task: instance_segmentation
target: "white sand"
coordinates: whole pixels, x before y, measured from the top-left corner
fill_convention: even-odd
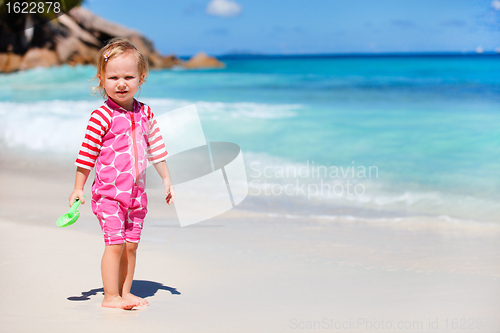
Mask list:
[[[56,218],[67,210],[67,198],[71,192],[74,173],[73,167],[52,169],[46,165],[35,172],[32,165],[10,167],[4,164],[0,176],[2,187],[0,197],[0,332],[110,332],[140,330],[144,332],[267,332],[303,331],[334,331],[336,325],[350,332],[437,332],[458,331],[461,323],[467,332],[500,332],[500,260],[500,228],[493,226],[473,226],[436,225],[423,221],[406,225],[370,224],[353,221],[327,221],[273,218],[243,210],[246,205],[198,225],[181,229],[175,222],[174,212],[165,207],[160,191],[149,190],[150,208],[139,250],[134,286],[150,303],[150,307],[129,311],[101,308],[102,290],[88,296],[87,300],[77,300],[83,293],[102,288],[100,273],[100,261],[104,245],[97,221],[90,211],[90,203],[81,207],[82,218],[70,228],[55,227]],[[495,326],[484,327],[488,319],[494,320]],[[367,329],[364,319],[372,322],[373,329]],[[438,328],[429,330],[429,321]],[[483,328],[478,328],[480,318]]]

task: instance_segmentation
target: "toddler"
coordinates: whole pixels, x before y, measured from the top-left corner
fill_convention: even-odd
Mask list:
[[[127,39],[115,38],[100,50],[97,56],[97,78],[99,85],[94,89],[107,99],[103,105],[91,113],[83,142],[76,161],[77,167],[74,190],[69,198],[70,207],[77,198],[84,204],[83,188],[91,170],[95,165],[95,179],[92,185],[92,210],[98,219],[104,235],[105,247],[101,267],[104,292],[103,307],[130,309],[134,307],[149,305],[146,300],[130,293],[135,268],[136,254],[144,219],[147,211],[147,198],[145,190],[145,180],[147,161],[152,163],[163,181],[167,204],[173,204],[175,196],[174,189],[165,160],[167,154],[159,128],[150,107],[136,100],[134,96],[146,79],[148,72],[148,61]]]

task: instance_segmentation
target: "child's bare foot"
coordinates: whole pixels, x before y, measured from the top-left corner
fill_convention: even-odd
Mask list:
[[[123,309],[126,310],[130,310],[135,307],[139,306],[139,302],[123,298],[119,296],[114,296],[116,297],[111,297],[107,298],[105,297],[102,303],[102,307],[115,308]]]
[[[137,306],[148,306],[149,304],[147,300],[140,297],[134,295],[130,293],[126,294],[124,294],[123,293],[122,298],[131,302],[136,302],[140,304]]]

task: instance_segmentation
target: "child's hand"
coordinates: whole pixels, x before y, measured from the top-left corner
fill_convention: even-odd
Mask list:
[[[175,197],[175,193],[173,185],[171,181],[169,180],[164,180],[163,183],[165,191],[166,199],[166,203],[170,205],[171,204],[174,202]]]
[[[84,193],[83,195],[83,190],[74,190],[72,194],[70,195],[69,200],[69,206],[71,207],[78,197],[82,205],[83,204],[85,203]]]

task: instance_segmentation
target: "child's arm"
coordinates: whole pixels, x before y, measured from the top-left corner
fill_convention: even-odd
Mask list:
[[[175,198],[175,193],[169,170],[167,165],[165,161],[164,160],[160,162],[153,164],[156,170],[162,179],[162,182],[164,186],[166,198],[166,201],[169,205],[173,203]]]
[[[77,167],[77,171],[76,172],[74,190],[70,196],[69,199],[69,206],[71,207],[75,200],[78,198],[81,202],[84,205],[85,201],[83,193],[83,189],[90,172],[90,170],[81,167]]]
[[[83,189],[91,170],[94,166],[102,145],[102,140],[108,129],[112,119],[112,111],[105,107],[100,107],[92,112],[89,119],[82,144],[75,163],[77,167],[74,190],[69,198],[69,205],[71,206],[77,198],[78,198],[83,205],[85,201],[83,193]]]

